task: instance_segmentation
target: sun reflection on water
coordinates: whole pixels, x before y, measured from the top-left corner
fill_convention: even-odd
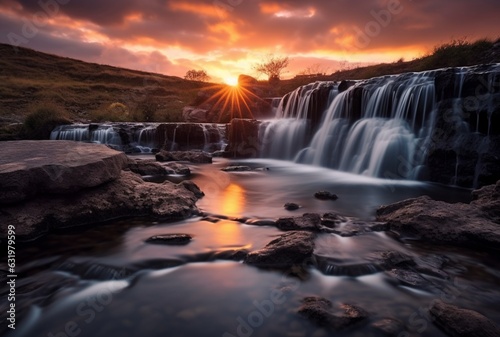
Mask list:
[[[222,208],[221,210],[222,214],[229,216],[241,216],[244,207],[245,201],[245,196],[244,189],[240,186],[234,183],[230,183],[225,189],[222,193]]]

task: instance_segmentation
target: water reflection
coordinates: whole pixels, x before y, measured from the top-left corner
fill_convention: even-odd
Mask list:
[[[223,192],[222,201],[222,208],[221,210],[222,214],[229,216],[241,216],[245,203],[246,203],[244,189],[240,186],[234,183],[232,183],[227,186]]]

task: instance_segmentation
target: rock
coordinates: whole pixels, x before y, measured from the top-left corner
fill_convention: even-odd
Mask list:
[[[258,80],[251,76],[243,74],[240,74],[238,78],[238,85],[244,87],[254,86],[259,84],[258,81]]]
[[[406,254],[396,251],[377,251],[369,254],[365,259],[376,265],[383,270],[389,270],[397,267],[400,268],[412,267],[416,265],[416,264],[412,257]]]
[[[298,209],[301,207],[298,204],[294,203],[286,203],[284,206],[285,209],[289,211],[293,211]]]
[[[258,226],[276,226],[276,221],[275,221],[271,219],[247,219],[244,223],[249,225]]]
[[[337,195],[327,191],[319,191],[314,194],[314,197],[321,200],[337,200],[338,198],[338,196]]]
[[[380,207],[377,211],[378,220],[387,222],[390,230],[396,233],[403,238],[407,237],[433,243],[460,246],[464,246],[481,249],[497,249],[500,245],[500,227],[499,214],[500,204],[499,193],[500,187],[498,182],[495,186],[486,187],[473,193],[475,200],[468,204],[459,203],[453,204],[433,200],[427,196],[406,200],[390,205]]]
[[[158,244],[169,245],[185,245],[189,243],[192,239],[193,238],[191,235],[187,234],[166,234],[164,235],[157,235],[150,238],[145,241],[148,243]]]
[[[185,122],[196,123],[204,123],[209,122],[207,118],[208,114],[208,110],[206,109],[199,108],[190,106],[186,106],[185,108],[184,106],[182,113],[182,117]]]
[[[169,162],[164,165],[173,172],[173,174],[181,175],[185,176],[189,176],[191,173],[191,171],[189,167],[185,165],[175,162]]]
[[[364,310],[356,306],[348,304],[340,304],[341,313],[335,313],[333,310],[333,306],[332,302],[326,299],[318,297],[307,297],[302,300],[302,305],[297,312],[318,325],[329,328],[332,328],[337,331],[342,330],[365,320],[368,318],[368,313]]]
[[[257,157],[260,151],[259,129],[261,122],[253,119],[232,119],[228,131],[228,145],[226,149],[226,157],[237,158],[253,158]]]
[[[348,221],[347,220],[346,218],[338,214],[334,213],[325,213],[321,218],[321,225],[322,225],[328,228],[334,228],[340,224]]]
[[[429,311],[431,316],[434,318],[434,323],[450,336],[457,337],[496,337],[500,336],[500,329],[489,319],[476,311],[460,308],[454,305],[447,304],[440,300],[437,299]]]
[[[187,190],[193,193],[195,197],[199,199],[203,197],[204,197],[205,194],[200,189],[193,181],[187,180],[185,180],[180,183],[180,185],[181,185]]]
[[[399,321],[395,319],[389,318],[385,318],[374,322],[371,325],[374,329],[389,337],[398,337],[401,332],[405,331],[405,327],[404,324]]]
[[[331,257],[314,254],[314,258],[313,260],[315,267],[325,275],[343,276],[356,277],[360,276],[373,274],[380,271],[377,266],[372,263],[361,263],[357,262],[353,263],[341,261],[337,258],[333,258]]]
[[[170,173],[165,167],[154,161],[150,160],[135,160],[129,158],[128,168],[129,170],[142,176],[164,176]]]
[[[20,202],[38,195],[55,194],[73,194],[81,190],[101,185],[119,178],[123,168],[127,165],[128,159],[125,154],[111,149],[103,145],[66,141],[11,141],[7,142],[0,142],[0,151],[2,155],[0,159],[0,204]]]
[[[220,170],[227,172],[240,172],[249,171],[253,170],[250,167],[246,166],[229,166]]]
[[[212,163],[212,157],[208,153],[201,151],[167,151],[163,150],[155,155],[156,160],[161,162],[176,161],[185,161],[195,163]]]
[[[70,196],[42,196],[32,200],[12,205],[5,205],[0,207],[0,232],[4,236],[7,231],[7,225],[12,225],[16,227],[16,239],[21,240],[34,239],[54,229],[98,223],[119,218],[145,216],[163,219],[184,219],[198,212],[195,205],[199,189],[195,188],[194,183],[183,182],[177,185],[167,181],[161,184],[144,182],[141,177],[131,172],[123,171],[119,179],[97,187],[84,190]]]
[[[278,229],[286,231],[296,230],[319,231],[319,226],[321,222],[321,218],[320,215],[313,213],[306,213],[299,217],[281,218],[276,221],[276,226]]]
[[[249,253],[244,261],[248,264],[260,267],[281,268],[288,268],[294,265],[302,264],[306,259],[311,257],[314,249],[314,240],[315,236],[313,233],[301,231],[293,231],[284,234],[273,240],[262,249],[255,251]]]

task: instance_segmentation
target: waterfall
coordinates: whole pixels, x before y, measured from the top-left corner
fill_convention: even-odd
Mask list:
[[[456,183],[460,168],[461,153],[471,141],[470,123],[475,124],[473,130],[484,138],[492,134],[493,119],[498,108],[500,65],[455,68],[380,77],[365,80],[336,83],[332,82],[316,82],[299,88],[283,97],[277,109],[275,120],[263,121],[258,132],[261,145],[261,157],[289,160],[305,164],[317,165],[368,176],[396,179],[420,179],[426,172],[429,152],[440,146],[444,152],[453,151],[450,183]],[[478,157],[476,171],[480,169],[482,155],[488,153],[487,144],[491,142],[476,140],[473,151]],[[476,182],[478,173],[472,174]]]
[[[64,125],[56,127],[51,134],[50,139],[55,140],[67,140],[98,143],[107,145],[118,150],[124,151],[128,153],[151,153],[155,150],[163,148],[171,151],[182,150],[203,150],[208,152],[212,152],[224,150],[227,144],[226,128],[227,124],[191,123],[108,123],[104,124],[82,124]]]

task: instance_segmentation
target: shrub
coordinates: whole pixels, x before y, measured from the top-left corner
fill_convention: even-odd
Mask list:
[[[51,132],[56,126],[64,124],[70,124],[71,121],[67,112],[61,107],[52,103],[42,103],[31,108],[31,112],[26,117],[23,124],[23,136],[27,139],[49,139]]]
[[[123,122],[129,120],[129,111],[128,107],[124,104],[117,102],[112,103],[106,107],[96,110],[95,110],[90,113],[90,117],[91,121],[96,123],[107,122]]]

